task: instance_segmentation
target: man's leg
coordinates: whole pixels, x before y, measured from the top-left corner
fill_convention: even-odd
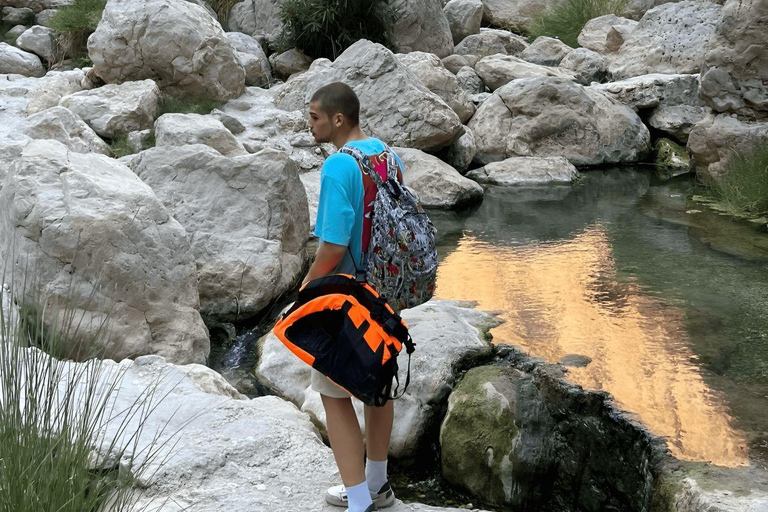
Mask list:
[[[394,410],[393,401],[389,400],[383,407],[372,407],[366,406],[364,410],[366,429],[366,444],[367,458],[365,472],[366,481],[370,491],[382,495],[377,500],[378,506],[390,506],[394,500],[391,489],[388,485],[387,468],[388,453],[394,417]]]

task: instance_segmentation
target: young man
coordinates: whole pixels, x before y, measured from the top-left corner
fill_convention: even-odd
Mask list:
[[[348,508],[348,512],[368,512],[394,504],[394,495],[387,479],[387,460],[394,413],[391,399],[382,407],[365,407],[365,443],[349,394],[312,368],[311,384],[313,389],[320,393],[326,413],[328,434],[337,465],[344,485],[329,488],[325,499],[330,504]],[[348,154],[336,153],[328,158],[322,166],[320,195],[315,233],[320,242],[314,261],[303,283],[333,273],[343,273],[354,275],[356,268],[361,268],[363,254],[370,238],[372,205],[377,189],[370,177],[364,176],[356,159]],[[310,100],[309,115],[309,128],[317,143],[330,142],[340,149],[346,144],[355,146],[371,157],[372,163],[381,162],[385,146],[380,140],[366,135],[359,126],[359,101],[353,90],[343,83],[337,82],[318,89]],[[375,165],[376,170],[387,166]],[[402,162],[398,159],[399,167],[403,169]],[[402,174],[398,172],[398,179],[402,180]],[[385,169],[382,177],[387,178]]]

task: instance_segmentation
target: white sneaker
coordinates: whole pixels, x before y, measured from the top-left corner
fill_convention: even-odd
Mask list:
[[[371,491],[371,497],[376,509],[373,510],[390,507],[394,504],[395,500],[394,494],[388,481],[386,482],[378,492]],[[348,507],[348,496],[344,485],[339,485],[328,488],[325,497],[326,502],[331,505],[341,507]]]

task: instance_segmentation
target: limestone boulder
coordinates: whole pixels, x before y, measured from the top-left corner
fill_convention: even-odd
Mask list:
[[[444,12],[449,24],[454,43],[458,44],[467,36],[479,33],[481,26],[483,11],[483,5],[482,0],[450,0],[443,8]]]
[[[617,50],[618,48],[608,50],[607,37],[612,28],[616,28],[632,30],[639,22],[630,19],[619,17],[614,14],[609,14],[592,19],[585,24],[577,39],[579,44],[583,47],[602,54]]]
[[[451,301],[431,301],[418,307],[402,311],[417,348],[411,359],[411,382],[404,396],[394,402],[395,420],[389,454],[395,457],[414,456],[424,435],[437,419],[437,413],[442,407],[457,379],[457,368],[471,360],[489,357],[492,348],[484,333],[498,322],[493,317]],[[318,394],[311,389],[309,367],[286,348],[272,333],[259,340],[259,358],[255,373],[260,382],[296,404],[325,424],[325,416]],[[403,352],[398,359],[400,383],[404,382],[408,356]],[[359,419],[363,417],[361,404],[355,401]]]
[[[159,112],[161,96],[159,88],[151,79],[132,82],[128,82],[120,84],[110,84],[94,89],[74,93],[63,97],[59,102],[59,106],[66,107],[80,117],[101,137],[110,138],[136,130],[151,128]]]
[[[433,53],[442,58],[452,54],[454,49],[454,44],[450,26],[439,0],[389,0],[389,4],[396,14],[396,20],[393,28],[394,48],[398,53],[409,53],[415,51]]]
[[[269,61],[275,74],[279,77],[286,79],[294,74],[308,70],[312,63],[312,59],[296,48],[283,52],[270,55]]]
[[[629,38],[634,30],[636,26],[622,24],[611,27],[606,36],[605,45],[607,52],[617,52],[621,47]]]
[[[161,116],[155,121],[154,128],[157,147],[176,147],[194,144],[204,144],[214,149],[222,155],[230,157],[248,154],[244,147],[226,127],[215,117],[191,113],[189,114],[168,113]]]
[[[579,174],[576,168],[565,157],[514,157],[498,162],[493,162],[467,173],[467,177],[484,184],[505,185],[537,185],[571,183],[577,179]]]
[[[33,139],[51,139],[61,141],[71,152],[82,153],[97,153],[105,155],[110,155],[110,148],[83,120],[66,108],[56,106],[33,115],[27,118],[27,124],[22,132]]]
[[[520,58],[532,63],[548,66],[558,66],[560,62],[574,49],[569,46],[558,39],[545,36],[539,36],[533,43],[520,53]]]
[[[477,151],[474,133],[469,127],[465,127],[465,133],[460,137],[450,146],[446,149],[443,160],[458,171],[460,174],[464,174],[473,160]]]
[[[29,27],[22,25],[16,25],[6,32],[5,33],[5,38],[7,42],[14,44],[18,37],[26,31]]]
[[[571,52],[564,58],[560,64],[562,68],[572,71],[576,74],[575,78],[577,82],[587,86],[593,82],[604,82],[608,77],[608,66],[604,58],[596,52],[585,48],[577,48]]]
[[[426,150],[437,150],[449,144],[462,133],[462,124],[455,112],[441,99],[425,87],[391,52],[381,45],[361,40],[351,46],[332,63],[320,60],[315,61],[309,70],[283,85],[275,96],[275,105],[285,110],[307,112],[309,101],[313,93],[320,87],[336,81],[344,81],[357,93],[361,104],[361,127],[365,132],[390,144]]]
[[[464,67],[468,67],[473,68],[476,63],[479,59],[477,55],[460,55],[454,54],[442,59],[442,61],[444,66],[452,73],[456,74]]]
[[[462,176],[458,171],[438,158],[418,150],[406,148],[395,148],[396,153],[400,156],[406,168],[404,176],[405,184],[417,193],[420,204],[425,207],[440,208],[456,208],[483,201],[483,189],[475,182]]]
[[[252,37],[242,33],[234,32],[227,32],[226,36],[235,48],[237,58],[245,71],[245,85],[250,86],[266,86],[272,81],[271,66],[260,44]]]
[[[56,41],[56,34],[51,28],[36,25],[29,28],[17,38],[16,45],[21,49],[35,54],[48,63],[55,61],[58,51]]]
[[[0,74],[17,74],[32,77],[42,77],[45,73],[45,69],[39,57],[32,53],[19,49],[4,42],[0,42]]]
[[[440,59],[434,54],[419,52],[413,52],[408,54],[397,54],[398,59],[412,73],[432,92],[438,96],[453,109],[463,123],[467,122],[475,112],[475,106],[458,83],[457,77],[445,68]]]
[[[492,97],[484,102],[468,125],[474,130],[478,149],[475,161],[483,164],[503,160],[512,156],[563,156],[576,166],[640,161],[650,149],[650,133],[636,113],[630,108],[596,91],[561,78],[525,78],[513,81],[495,92]]]
[[[30,7],[18,7],[6,6],[2,8],[1,14],[1,18],[3,22],[9,25],[28,25],[35,21],[35,13]]]
[[[700,95],[707,105],[717,112],[736,113],[744,119],[768,119],[768,31],[764,29],[768,23],[768,4],[763,0],[728,0],[724,6],[716,27],[716,33],[703,58],[701,69],[701,82]]]
[[[475,66],[475,70],[487,87],[492,91],[498,89],[514,80],[522,78],[556,77],[568,80],[575,80],[576,76],[574,72],[564,69],[530,63],[520,58],[509,55],[492,55],[481,59]]]
[[[44,78],[36,82],[26,95],[28,99],[24,111],[28,116],[58,105],[60,100],[65,96],[86,90],[92,89],[94,85],[87,73],[82,70],[77,69],[63,72],[54,71],[48,72]]]
[[[180,363],[205,363],[209,350],[207,330],[200,316],[196,269],[187,234],[149,187],[125,166],[103,155],[74,153],[58,141],[36,140],[30,142],[13,162],[0,195],[0,203],[14,206],[0,211],[0,244],[3,258],[15,258],[19,268],[33,269],[36,280],[22,300],[40,306],[41,297],[50,308],[46,320],[51,322],[56,312],[54,304],[68,304],[74,313],[81,336],[69,340],[64,350],[77,358],[86,358],[94,355],[119,360],[144,354],[158,354]],[[98,329],[106,321],[105,330]],[[109,332],[108,338],[98,335]]]
[[[698,171],[703,172],[716,179],[729,171],[729,165],[736,153],[748,154],[758,148],[768,146],[768,123],[762,122],[746,122],[725,114],[708,116],[694,126],[690,133],[687,144],[687,148],[692,157]]]
[[[511,2],[508,0],[483,0],[484,8],[484,14],[483,21],[491,25],[498,26],[511,26],[521,30],[529,28],[534,21],[544,12],[554,7],[558,3],[553,0],[522,0],[518,2]]]
[[[528,43],[521,37],[507,31],[482,28],[479,33],[465,37],[455,48],[454,53],[457,55],[473,55],[480,58],[491,55],[500,54],[518,55],[528,47]]]
[[[473,68],[468,66],[464,66],[456,73],[456,77],[459,87],[469,96],[487,91],[483,81]]]
[[[610,64],[610,71],[617,80],[652,73],[681,74],[698,72],[710,42],[714,39],[716,27],[722,6],[711,2],[686,0],[678,3],[666,3],[648,11],[643,17],[620,48]]]
[[[165,91],[175,95],[208,98],[221,101],[242,95],[245,82],[245,71],[238,61],[235,50],[219,24],[203,7],[181,0],[109,0],[96,30],[88,39],[88,53],[94,64],[94,70],[105,82],[118,84],[130,81],[152,79]]]
[[[153,189],[159,198],[186,230],[197,267],[201,308],[205,315],[229,319],[249,317],[259,312],[274,299],[289,290],[301,276],[307,259],[305,245],[308,238],[308,211],[306,195],[295,165],[283,152],[270,149],[251,155],[226,158],[207,146],[192,145],[181,147],[156,147],[140,153],[130,164],[134,172]]]
[[[58,13],[59,9],[45,9],[37,14],[35,17],[35,24],[47,27],[51,26],[50,25],[50,20]]]
[[[227,26],[229,31],[240,32],[256,37],[264,38],[269,46],[274,46],[282,31],[282,23],[279,18],[280,9],[285,0],[245,0],[234,5],[227,18]]]

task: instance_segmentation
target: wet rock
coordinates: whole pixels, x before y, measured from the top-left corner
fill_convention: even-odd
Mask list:
[[[654,144],[656,171],[657,175],[664,180],[688,173],[692,170],[690,158],[684,147],[678,145],[672,141],[663,138],[657,140]]]
[[[159,117],[154,125],[157,147],[176,147],[194,144],[204,144],[214,149],[223,156],[232,157],[248,154],[244,147],[226,127],[215,117],[191,113],[185,114],[169,113]]]
[[[308,210],[306,196],[295,165],[282,151],[267,149],[253,155],[225,158],[206,145],[154,148],[145,151],[132,160],[131,169],[151,187],[187,232],[196,264],[202,314],[224,319],[245,318],[259,312],[275,298],[288,291],[304,270],[306,259],[305,243],[308,237]]]
[[[271,66],[260,44],[253,37],[237,32],[230,32],[225,34],[236,50],[236,55],[238,60],[245,70],[245,85],[252,86],[263,86],[267,85],[272,81]]]
[[[186,233],[149,187],[125,166],[103,155],[74,153],[56,140],[34,140],[24,147],[20,156],[13,161],[0,196],[0,203],[17,205],[0,213],[0,251],[8,258],[7,248],[15,247],[14,257],[20,268],[33,269],[36,281],[25,294],[24,301],[34,301],[33,294],[44,294],[48,299],[72,307],[80,327],[78,340],[69,340],[63,351],[77,357],[91,357],[95,349],[102,357],[118,360],[152,352],[182,363],[205,362],[209,351],[207,331],[198,311],[197,273]],[[111,334],[108,342],[99,336],[98,332]],[[104,330],[98,329],[106,318]]]
[[[518,30],[523,30],[530,27],[533,22],[544,12],[554,7],[556,2],[549,0],[524,0],[517,2],[511,2],[507,0],[483,0],[484,8],[484,14],[483,21],[490,25],[499,26],[509,26],[514,27]]]
[[[575,167],[564,157],[512,157],[499,162],[492,162],[481,168],[473,170],[467,173],[467,177],[481,183],[500,185],[533,185],[559,183],[571,183],[578,178],[579,174]]]
[[[455,141],[452,145],[447,148],[443,160],[451,166],[455,168],[459,173],[464,174],[474,158],[477,150],[473,131],[469,127],[465,127],[465,133]]]
[[[475,70],[489,89],[493,92],[514,80],[524,78],[555,77],[570,80],[575,80],[575,73],[569,70],[534,64],[517,57],[506,55],[492,55],[481,59],[475,66]]]
[[[576,81],[584,85],[588,85],[594,82],[602,82],[606,80],[608,76],[608,70],[607,63],[600,54],[591,50],[584,48],[577,48],[571,52],[564,58],[560,64],[562,68],[570,70],[576,73]]]
[[[10,25],[25,25],[32,24],[35,19],[35,14],[33,10],[27,7],[21,7],[17,8],[8,6],[2,8],[2,21]]]
[[[299,73],[308,70],[312,63],[312,59],[299,50],[294,48],[281,53],[270,55],[269,60],[275,74],[281,78],[286,79],[295,73]]]
[[[233,6],[227,18],[227,25],[230,32],[241,32],[256,37],[263,37],[270,46],[274,46],[279,38],[282,31],[282,23],[279,18],[280,9],[285,0],[245,0]]]
[[[700,94],[705,103],[717,112],[736,113],[746,119],[768,119],[768,55],[768,31],[764,30],[768,22],[768,6],[764,0],[728,0],[722,10],[722,16],[716,25],[716,34],[703,57],[701,69],[701,85]]]
[[[0,74],[16,74],[33,77],[42,77],[45,73],[45,69],[39,57],[33,53],[27,52],[3,42],[0,42]]]
[[[433,53],[442,58],[453,53],[454,45],[450,27],[440,2],[432,0],[389,0],[389,5],[396,13],[396,20],[393,28],[394,48],[398,53],[409,53],[415,51]]]
[[[445,68],[441,61],[436,55],[422,52],[414,52],[407,54],[398,54],[397,57],[429,90],[437,95],[450,106],[459,117],[462,123],[467,122],[475,112],[475,106],[464,91],[459,85],[457,77]]]
[[[707,47],[715,36],[715,29],[721,9],[719,5],[709,2],[688,0],[677,3],[666,3],[648,11],[626,40],[610,63],[610,71],[615,78],[619,79],[653,73],[681,74],[698,72]]]
[[[592,362],[592,358],[584,355],[578,354],[567,354],[560,359],[559,364],[568,367],[574,367],[581,368],[586,367]]]
[[[727,172],[729,168],[729,163],[733,158],[735,152],[747,154],[762,146],[768,145],[768,123],[752,122],[745,122],[733,117],[723,114],[708,116],[692,128],[688,141],[687,148],[698,170],[706,173],[715,178]]]
[[[80,117],[99,135],[106,138],[110,138],[133,131],[151,128],[158,114],[161,96],[157,86],[151,79],[134,82],[127,82],[119,85],[109,84],[95,89],[78,92],[65,96],[59,101],[59,105],[69,109]]]
[[[28,29],[17,38],[16,44],[20,49],[28,51],[35,54],[47,62],[50,63],[56,60],[58,50],[56,42],[56,34],[52,29],[37,25]]]
[[[478,149],[475,161],[484,164],[516,156],[563,156],[576,166],[639,161],[650,150],[650,134],[638,116],[630,108],[591,89],[560,78],[522,78],[505,85],[484,102],[468,125],[474,130]]]
[[[405,165],[406,169],[404,176],[405,184],[416,192],[420,204],[425,207],[442,208],[457,208],[482,201],[483,193],[482,187],[473,181],[464,177],[455,169],[438,158],[415,149],[401,148],[393,148]]]
[[[238,61],[233,47],[219,24],[201,7],[182,0],[109,0],[96,30],[88,39],[88,52],[97,74],[107,83],[122,83],[135,80],[152,79],[165,91],[175,95],[209,98],[222,101],[241,95],[245,84],[245,71]]]
[[[456,73],[456,77],[459,87],[468,95],[478,94],[486,91],[486,88],[484,82],[475,71],[472,67],[464,66]]]
[[[110,148],[82,119],[66,108],[57,106],[45,110],[39,113],[27,117],[27,123],[22,132],[33,139],[51,139],[60,141],[71,151],[78,153],[97,153],[105,155],[110,155]]]
[[[612,28],[620,29],[624,33],[633,29],[639,23],[636,21],[619,17],[613,14],[609,14],[590,20],[585,24],[577,39],[579,44],[583,47],[602,54],[615,51],[619,48],[609,49],[607,45],[607,37]]]
[[[361,104],[361,127],[367,133],[395,145],[427,150],[437,150],[453,142],[463,131],[459,117],[438,96],[431,92],[403,66],[391,52],[381,45],[362,40],[351,46],[332,63],[325,61],[315,61],[310,70],[281,86],[275,97],[275,105],[285,110],[306,112],[310,98],[318,88],[331,82],[343,80],[357,93]]]
[[[448,21],[453,39],[454,44],[458,44],[467,36],[479,33],[481,26],[483,11],[483,5],[481,0],[451,0],[445,4],[443,10]]]
[[[533,43],[520,53],[520,58],[529,62],[546,66],[558,66],[565,56],[567,56],[573,49],[558,39],[545,36],[539,36]]]

